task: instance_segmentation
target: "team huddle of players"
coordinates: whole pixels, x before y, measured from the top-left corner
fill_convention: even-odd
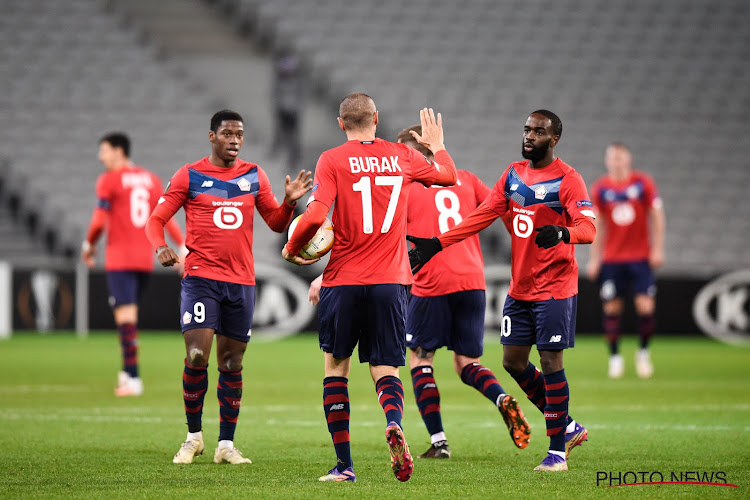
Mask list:
[[[403,130],[395,143],[375,137],[379,114],[371,97],[360,93],[346,95],[340,106],[338,122],[348,141],[320,155],[313,180],[302,170],[294,180],[286,176],[284,201],[278,204],[264,170],[238,158],[243,141],[243,120],[237,113],[224,110],[213,115],[209,132],[212,154],[177,171],[159,200],[151,200],[149,215],[141,226],[163,266],[184,265],[180,317],[185,343],[183,394],[189,434],[172,461],[186,465],[203,452],[202,407],[208,384],[207,368],[214,335],[216,339],[220,431],[215,463],[251,463],[234,446],[233,439],[242,399],[242,358],[250,336],[254,303],[253,218],[255,206],[270,228],[280,233],[289,225],[297,201],[310,191],[307,207],[281,256],[299,266],[314,263],[298,254],[332,209],[336,239],[323,275],[311,285],[311,299],[318,304],[320,346],[324,354],[323,407],[336,454],[336,464],[320,481],[356,481],[350,449],[348,381],[351,355],[358,344],[360,362],[367,362],[386,421],[385,436],[395,477],[404,482],[412,476],[413,462],[402,427],[404,392],[399,373],[408,353],[415,399],[432,441],[422,458],[449,458],[451,453],[442,424],[439,395],[432,361],[436,350],[445,346],[454,352],[454,367],[463,382],[479,391],[497,407],[517,448],[526,448],[532,432],[517,400],[503,389],[492,371],[481,364],[485,306],[483,262],[477,233],[501,217],[510,234],[512,279],[502,318],[503,366],[544,416],[550,444],[548,454],[534,470],[565,471],[570,451],[588,438],[588,431],[570,416],[568,384],[563,365],[563,351],[574,346],[578,272],[573,245],[595,241],[595,213],[620,212],[619,226],[628,227],[617,203],[661,208],[654,188],[640,177],[634,189],[631,177],[614,179],[591,203],[582,177],[553,153],[563,131],[560,119],[547,109],[531,112],[523,128],[522,161],[510,163],[491,190],[469,171],[457,170],[443,143],[442,117],[427,108],[420,112],[420,125]],[[612,267],[613,300],[627,292],[628,273],[643,272],[630,261],[609,261],[608,245],[598,261]],[[163,232],[180,206],[185,209],[187,228],[186,256],[167,245]],[[540,355],[541,371],[528,360],[534,343]],[[84,256],[91,259],[96,234],[84,242]],[[113,197],[99,199],[102,211],[116,205]],[[653,276],[647,289],[635,292],[653,298]],[[134,199],[123,184],[121,199]],[[182,236],[169,231],[179,248]],[[606,232],[614,234],[618,228],[607,225]],[[140,393],[118,389],[121,395]],[[130,301],[137,303],[137,288]]]

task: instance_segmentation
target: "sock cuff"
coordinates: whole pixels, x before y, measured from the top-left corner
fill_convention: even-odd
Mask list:
[[[412,377],[424,373],[424,369],[428,369],[429,371],[428,373],[432,374],[434,371],[433,367],[428,365],[421,365],[423,366],[418,366],[412,369],[411,372]]]
[[[460,378],[465,384],[470,370],[482,368],[482,365],[479,363],[473,362],[468,364],[461,370]]]
[[[382,384],[391,382],[397,385],[403,389],[403,385],[399,377],[391,375],[386,375],[377,380],[376,384],[376,391]]]
[[[240,376],[242,373],[242,367],[239,368],[241,369],[234,371],[222,370],[220,367],[218,370],[222,375],[231,376]]]
[[[207,371],[208,365],[204,366],[193,366],[188,363],[187,359],[184,359],[184,363],[185,367],[191,370],[198,371]]]
[[[554,383],[566,381],[565,371],[563,368],[562,370],[548,374],[544,374],[545,384]]]
[[[342,383],[346,385],[348,385],[348,378],[346,377],[326,377],[323,379],[323,383],[324,387],[329,384],[332,383],[339,382],[337,383]]]
[[[129,333],[137,330],[137,325],[134,323],[123,323],[116,326],[119,332]]]

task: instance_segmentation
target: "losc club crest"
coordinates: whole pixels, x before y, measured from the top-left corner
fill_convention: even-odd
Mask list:
[[[548,193],[548,192],[547,188],[543,185],[539,185],[535,190],[535,198],[541,200],[543,200]]]
[[[251,190],[251,183],[244,177],[239,180],[237,184],[240,190],[244,192],[247,192]]]

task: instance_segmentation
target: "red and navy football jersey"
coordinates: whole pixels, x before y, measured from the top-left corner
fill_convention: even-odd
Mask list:
[[[531,168],[528,161],[514,162],[506,170],[493,188],[486,201],[488,207],[504,219],[511,235],[511,262],[512,274],[509,295],[518,300],[540,301],[552,298],[559,299],[570,297],[578,293],[578,267],[574,254],[574,245],[559,244],[549,249],[541,249],[535,244],[536,228],[550,224],[569,227],[576,225],[582,219],[595,217],[583,179],[573,168],[558,158],[545,168]]]
[[[201,277],[233,283],[255,285],[253,246],[253,220],[255,207],[267,222],[270,215],[280,207],[272,192],[270,182],[266,174],[258,165],[238,159],[233,167],[225,168],[212,165],[207,157],[192,164],[185,165],[174,174],[154,213],[167,220],[182,206],[186,212],[186,246],[189,251],[185,263],[185,275]],[[294,208],[289,208],[287,226],[291,218]]]
[[[107,239],[105,254],[105,270],[110,271],[152,271],[154,262],[153,252],[144,229],[149,216],[156,205],[162,190],[162,183],[155,174],[139,166],[135,166],[102,173],[97,180],[96,191],[98,207],[108,212]]]
[[[334,206],[332,218],[335,237],[330,259],[323,273],[323,286],[367,284],[412,284],[412,276],[409,265],[406,236],[406,207],[409,192],[415,182],[430,186],[436,181],[439,167],[414,149],[404,144],[393,143],[377,138],[373,141],[363,142],[352,140],[322,153],[316,166],[313,191],[310,199],[321,202],[328,207]]]
[[[660,208],[662,204],[656,185],[650,176],[640,171],[634,171],[627,179],[621,182],[616,182],[608,175],[597,180],[592,187],[592,201],[599,216],[603,218],[606,238],[603,247],[603,262],[614,263],[647,260],[650,253],[650,239],[648,219],[651,208]]]
[[[407,209],[407,233],[413,236],[428,238],[436,234],[442,234],[454,227],[470,214],[485,200],[490,190],[482,181],[473,174],[464,170],[457,170],[457,183],[453,186],[413,186],[409,194]],[[434,256],[414,277],[414,283],[411,290],[412,295],[424,297],[440,296],[461,291],[486,289],[483,258],[478,235],[475,235],[448,247]]]

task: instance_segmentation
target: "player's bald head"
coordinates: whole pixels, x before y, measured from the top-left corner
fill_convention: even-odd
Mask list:
[[[353,93],[348,95],[341,101],[339,109],[339,116],[347,130],[358,130],[367,128],[375,124],[374,119],[374,115],[377,111],[373,99],[365,93]]]

